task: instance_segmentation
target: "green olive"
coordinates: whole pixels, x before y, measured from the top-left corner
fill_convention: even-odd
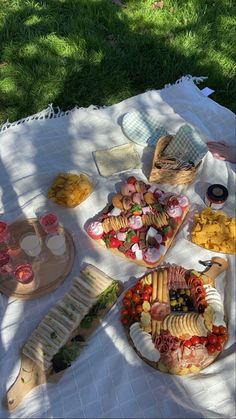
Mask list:
[[[175,298],[174,300],[172,300],[170,301],[170,305],[173,307],[177,305],[177,302]]]

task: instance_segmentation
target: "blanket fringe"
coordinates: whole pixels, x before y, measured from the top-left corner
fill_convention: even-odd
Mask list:
[[[173,84],[170,83],[165,85],[164,88],[168,88],[173,86],[176,85],[180,84],[187,81],[191,81],[195,83],[196,84],[198,84],[209,78],[206,76],[194,76],[187,74],[189,75],[185,75],[180,78]]]
[[[49,104],[47,108],[33,115],[23,118],[12,123],[7,120],[0,128],[0,133],[4,132],[10,128],[24,123],[30,121],[35,120],[39,120],[52,119],[62,117],[69,114],[74,111],[79,109],[96,110],[101,108],[105,108],[107,106],[100,106],[91,105],[87,108],[79,107],[76,105],[72,110],[63,111],[57,106],[53,108],[53,104]],[[209,77],[201,76],[197,77],[189,75],[184,75],[173,84],[170,83],[165,85],[164,88],[169,88],[175,85],[177,85],[187,81],[191,81],[198,84]]]
[[[7,130],[12,127],[22,124],[29,121],[38,120],[52,119],[62,117],[71,113],[78,109],[95,110],[99,109],[99,107],[94,105],[91,105],[87,108],[79,107],[76,105],[73,109],[65,111],[62,111],[59,106],[53,107],[53,104],[49,104],[47,108],[33,115],[23,118],[11,123],[8,119],[0,128],[0,133],[1,133]]]

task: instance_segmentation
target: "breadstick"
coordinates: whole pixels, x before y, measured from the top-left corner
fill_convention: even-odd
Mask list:
[[[163,284],[163,274],[161,270],[160,269],[158,276],[157,294],[157,297],[158,301],[162,301]]]
[[[152,282],[153,289],[152,292],[152,301],[155,301],[157,297],[157,271],[153,271],[152,274],[153,281]]]
[[[164,302],[169,302],[168,288],[167,285],[167,271],[166,268],[163,272],[163,283],[162,300]]]
[[[156,334],[159,335],[160,335],[161,326],[162,322],[161,321],[157,321],[156,330]]]
[[[151,325],[152,323],[152,338],[155,338],[156,334],[157,322],[156,320],[152,320]]]

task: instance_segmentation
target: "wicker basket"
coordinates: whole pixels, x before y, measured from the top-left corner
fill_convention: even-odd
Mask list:
[[[156,167],[158,163],[163,161],[168,162],[168,156],[163,156],[163,153],[170,141],[174,141],[174,136],[164,136],[159,139],[157,143],[153,158],[152,167],[149,178],[149,182],[162,183],[166,183],[174,185],[177,184],[185,184],[193,182],[197,174],[199,166],[200,166],[201,162],[195,167],[193,167],[187,170],[173,169],[165,169]],[[174,160],[169,159],[170,162]]]

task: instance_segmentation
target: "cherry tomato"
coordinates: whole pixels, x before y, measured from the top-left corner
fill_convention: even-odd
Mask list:
[[[140,305],[136,305],[135,309],[137,314],[141,313],[143,310],[142,305],[138,304]]]
[[[207,337],[200,337],[200,343],[203,344],[207,344],[208,342],[208,341]]]
[[[151,295],[146,292],[144,292],[141,297],[143,297],[141,298],[145,301],[149,301],[150,297],[150,296]]]
[[[207,347],[208,354],[211,355],[215,353],[215,346],[211,344],[209,344],[205,347]]]
[[[166,237],[169,238],[171,238],[172,237],[174,233],[172,229],[171,229],[166,233]]]
[[[145,285],[145,292],[151,295],[152,293],[152,286],[151,285],[147,285],[146,287]]]
[[[223,326],[219,326],[219,334],[225,335],[226,333],[227,335],[227,328]]]
[[[192,345],[192,344],[191,340],[187,340],[184,342],[184,346],[188,347],[189,349]]]
[[[121,321],[124,325],[127,325],[129,321],[127,317],[123,317],[122,316]]]
[[[125,293],[125,297],[123,298],[131,299],[132,297],[132,292],[129,290]]]
[[[220,335],[224,340],[224,342],[227,342],[228,338],[228,334],[224,334],[226,335]]]
[[[208,337],[208,340],[209,344],[214,345],[217,343],[217,337],[216,335],[212,333],[212,335],[211,333]]]
[[[212,332],[217,335],[219,334],[219,327],[214,325],[213,326]]]
[[[134,185],[137,181],[137,179],[133,176],[132,176],[127,179],[127,183],[130,184]]]
[[[130,312],[127,308],[123,308],[121,311],[122,316],[129,316]]]
[[[218,335],[217,338],[217,343],[220,343],[221,344],[225,342],[225,337],[224,336],[226,335]]]
[[[200,343],[200,338],[198,336],[194,336],[190,339],[193,345],[195,345]]]
[[[126,298],[124,298],[123,301],[124,306],[129,307],[131,307],[131,300]]]
[[[136,314],[136,310],[135,307],[132,307],[130,311],[131,312],[131,316],[134,317],[135,317],[137,313]]]
[[[136,290],[143,290],[143,284],[140,282],[139,281],[136,285]]]
[[[218,351],[222,351],[222,347],[221,343],[217,342],[215,345],[215,349]]]
[[[134,295],[133,293],[132,300],[133,302],[138,303],[140,300],[140,295],[136,293]]]

